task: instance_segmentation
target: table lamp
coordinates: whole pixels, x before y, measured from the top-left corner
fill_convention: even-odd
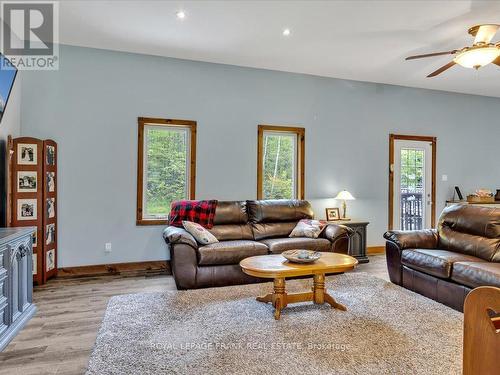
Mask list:
[[[343,218],[342,216],[341,220],[350,220],[350,219],[346,217],[346,208],[347,206],[346,201],[349,200],[355,200],[351,193],[346,190],[342,190],[342,191],[338,193],[338,195],[333,199],[341,200],[343,201],[342,205],[343,211]]]

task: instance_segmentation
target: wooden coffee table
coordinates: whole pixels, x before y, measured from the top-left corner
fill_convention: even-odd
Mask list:
[[[281,310],[291,303],[311,301],[317,304],[321,304],[328,303],[334,308],[346,311],[346,307],[340,303],[336,302],[334,298],[325,291],[325,273],[332,273],[341,272],[352,270],[358,262],[355,258],[347,255],[327,252],[322,252],[321,258],[314,263],[304,264],[292,263],[287,260],[281,255],[266,255],[249,257],[241,261],[240,265],[244,273],[253,276],[261,278],[270,278],[274,279],[274,292],[261,297],[257,297],[257,301],[267,303],[271,301],[275,309],[274,316],[276,320],[280,319],[281,314]],[[313,287],[311,292],[287,294],[285,287],[285,277],[313,276]]]

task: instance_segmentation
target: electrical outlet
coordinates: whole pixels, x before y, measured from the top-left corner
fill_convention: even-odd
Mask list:
[[[112,251],[112,243],[106,243],[105,246],[105,252],[109,252],[108,253]]]
[[[448,176],[445,174],[443,174],[442,177],[442,181],[448,181]]]

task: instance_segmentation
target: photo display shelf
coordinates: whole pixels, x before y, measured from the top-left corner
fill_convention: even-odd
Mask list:
[[[11,143],[10,160],[11,219],[9,225],[14,227],[31,226],[38,228],[32,233],[33,253],[33,281],[39,285],[44,284],[49,279],[57,275],[57,143],[52,140],[42,140],[28,137],[14,138]]]

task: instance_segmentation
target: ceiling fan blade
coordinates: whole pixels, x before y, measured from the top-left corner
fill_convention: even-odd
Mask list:
[[[495,35],[500,26],[495,24],[485,24],[487,25],[482,25],[476,26],[470,29],[469,32],[471,35],[475,36],[474,44],[482,43],[486,44],[490,43],[490,42]]]
[[[493,61],[493,64],[495,64],[499,66],[500,66],[500,56],[498,57],[497,58],[497,59]]]
[[[410,56],[405,59],[406,60],[411,60],[415,59],[431,57],[445,55],[450,55],[454,54],[459,50],[451,50],[453,51],[439,52],[427,54]]]
[[[451,62],[443,66],[437,70],[433,72],[427,76],[428,78],[437,76],[438,75],[442,73],[448,69],[452,67],[457,64],[453,61],[451,61]]]

